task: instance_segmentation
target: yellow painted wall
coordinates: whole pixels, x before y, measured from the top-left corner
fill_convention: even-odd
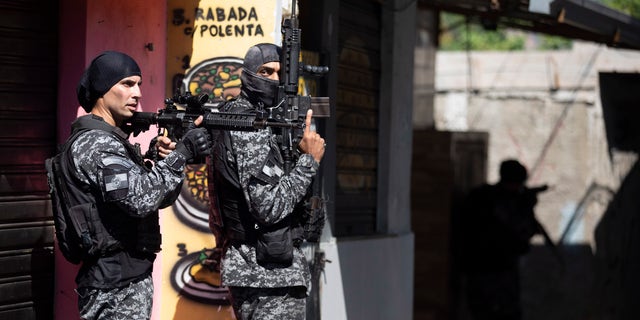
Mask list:
[[[172,95],[178,90],[188,90],[193,94],[209,94],[213,103],[238,95],[240,85],[239,74],[243,56],[250,46],[263,42],[280,43],[281,1],[168,0],[167,33],[168,38],[166,86],[167,95]],[[164,211],[162,218],[163,249],[161,253],[161,273],[162,277],[160,311],[160,319],[233,319],[233,312],[225,299],[227,290],[220,286],[220,275],[199,263],[204,256],[201,251],[215,247],[215,239],[208,229],[206,169],[204,165],[192,165],[187,170],[187,178],[179,199],[171,208]]]

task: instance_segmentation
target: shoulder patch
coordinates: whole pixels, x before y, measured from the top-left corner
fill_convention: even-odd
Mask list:
[[[109,175],[105,175],[104,179],[105,181],[105,191],[108,192],[121,189],[128,189],[128,183],[127,174],[125,173],[114,173]]]
[[[134,164],[122,158],[116,157],[108,157],[103,159],[102,180],[105,197],[107,201],[124,199],[127,196],[129,187],[129,179],[128,174]]]

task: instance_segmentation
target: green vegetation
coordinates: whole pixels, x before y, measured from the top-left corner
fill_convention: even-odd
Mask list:
[[[480,24],[471,22],[467,23],[464,16],[447,13],[441,13],[442,31],[440,41],[440,49],[449,51],[470,50],[522,50],[524,47],[525,37],[518,35],[511,35],[504,31],[506,30],[486,31]]]
[[[602,0],[598,1],[605,5],[620,11],[633,17],[640,19],[640,0]]]
[[[557,50],[570,49],[572,45],[572,41],[569,39],[557,36],[545,35],[541,35],[541,40],[539,44],[539,50]]]
[[[524,50],[527,34],[523,32],[514,32],[511,30],[498,28],[495,30],[487,30],[477,21],[472,20],[467,23],[465,16],[443,12],[441,15],[441,27],[442,31],[440,39],[440,49],[447,51],[474,50],[490,50],[501,51]],[[538,35],[538,47],[535,49],[546,50],[550,50],[567,49],[571,47],[571,41],[561,37],[542,35]]]
[[[440,49],[447,51],[472,50],[496,50],[501,51],[520,50],[524,50],[527,37],[526,32],[514,32],[498,27],[497,30],[486,30],[478,20],[465,21],[465,16],[443,12],[441,15],[441,26],[442,32],[440,38]],[[640,0],[593,0],[595,1],[629,15],[640,20]],[[570,39],[542,34],[538,34],[535,49],[544,50],[558,50],[571,48],[572,42]]]

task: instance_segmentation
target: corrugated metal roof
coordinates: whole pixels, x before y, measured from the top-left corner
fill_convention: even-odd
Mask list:
[[[422,8],[452,12],[466,15],[479,17],[485,26],[490,27],[503,26],[554,35],[600,43],[614,47],[640,50],[640,20],[592,1],[578,0],[555,0],[550,2],[548,13],[542,13],[538,11],[529,11],[529,0],[419,0],[418,5]]]

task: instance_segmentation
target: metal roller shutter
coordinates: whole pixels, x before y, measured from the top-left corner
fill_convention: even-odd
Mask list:
[[[56,122],[58,1],[0,1],[0,75],[0,134],[0,224],[0,306],[0,319],[51,319],[53,315],[53,226],[43,161],[55,151],[56,137]]]
[[[336,236],[349,236],[373,234],[376,230],[377,180],[378,156],[378,118],[380,81],[381,9],[379,2],[366,0],[340,1],[339,38],[338,93],[336,106],[337,126],[336,203],[335,232]]]

